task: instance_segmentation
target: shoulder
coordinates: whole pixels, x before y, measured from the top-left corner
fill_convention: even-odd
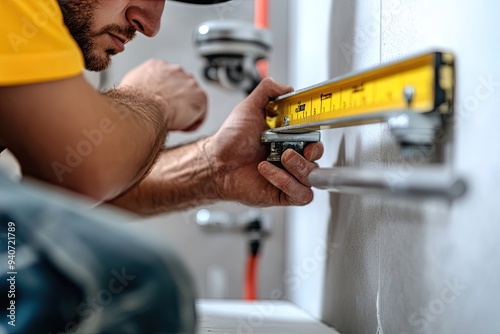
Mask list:
[[[0,12],[7,13],[0,21],[0,54],[0,86],[40,82],[59,79],[75,75],[83,71],[83,58],[80,50],[64,25],[62,13],[56,0],[0,0]]]

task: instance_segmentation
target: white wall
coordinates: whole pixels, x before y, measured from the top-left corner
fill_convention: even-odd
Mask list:
[[[161,30],[157,36],[151,39],[139,36],[134,41],[127,45],[124,53],[115,57],[111,70],[112,82],[116,83],[131,68],[152,57],[164,59],[170,62],[180,64],[188,71],[195,75],[209,96],[209,114],[205,123],[199,130],[192,134],[176,133],[169,136],[167,145],[174,145],[206,136],[215,132],[232,109],[244,96],[243,92],[225,90],[203,80],[202,76],[203,60],[196,55],[192,42],[192,33],[199,24],[207,20],[222,19],[235,19],[253,22],[253,0],[235,0],[228,3],[215,6],[196,6],[167,1],[163,17]],[[153,229],[178,251],[189,267],[195,279],[199,297],[242,298],[242,286],[247,247],[247,238],[243,235],[211,235],[202,232],[195,223],[195,214],[198,208],[179,213],[159,216],[143,223]],[[259,297],[270,298],[274,289],[283,290],[282,273],[284,269],[284,208],[270,208],[262,210],[273,220],[273,233],[264,243],[259,275]],[[287,32],[288,4],[286,0],[270,0],[270,13],[275,17],[269,25],[274,37],[274,46],[270,61],[270,75],[281,82],[287,82]],[[248,207],[232,203],[222,203],[207,207],[212,210],[222,210],[232,213],[240,213],[246,211]]]
[[[429,0],[411,1],[390,0],[358,1],[324,0],[332,7],[329,13],[324,5],[312,6],[310,1],[296,0],[290,3],[292,9],[290,22],[302,22],[298,36],[316,36],[320,46],[324,39],[326,22],[330,22],[329,37],[331,44],[328,52],[322,49],[315,53],[300,47],[305,40],[296,40],[291,53],[297,53],[297,59],[290,68],[297,73],[295,86],[311,84],[312,76],[320,82],[325,75],[315,70],[329,64],[331,77],[437,47],[455,52],[457,78],[454,133],[451,167],[469,181],[469,191],[465,197],[452,203],[430,200],[410,201],[374,197],[330,194],[326,205],[323,195],[309,207],[291,210],[289,226],[288,247],[293,248],[287,262],[287,269],[300,268],[309,270],[307,275],[294,275],[287,281],[290,299],[343,333],[493,333],[500,332],[499,304],[500,252],[500,209],[496,202],[496,192],[500,185],[500,158],[497,152],[500,94],[499,45],[497,35],[500,25],[497,15],[500,5],[493,1],[460,2],[449,0],[433,1]],[[328,155],[333,154],[337,165],[364,166],[379,168],[401,164],[411,171],[412,166],[402,160],[392,138],[384,125],[372,125],[341,130],[331,130],[324,140]],[[316,251],[325,240],[330,251],[327,258]],[[325,167],[333,166],[329,159],[320,164]],[[315,69],[300,75],[306,66]],[[304,218],[314,212],[314,221]],[[308,4],[312,8],[301,10]]]

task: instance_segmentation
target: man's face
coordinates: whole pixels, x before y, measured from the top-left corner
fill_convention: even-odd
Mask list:
[[[147,36],[152,37],[159,31],[161,16],[163,11],[165,0],[58,0],[64,17],[64,21],[71,34],[78,44],[84,56],[86,69],[93,71],[101,71],[109,66],[112,56],[123,51],[126,43],[134,38],[137,30]]]

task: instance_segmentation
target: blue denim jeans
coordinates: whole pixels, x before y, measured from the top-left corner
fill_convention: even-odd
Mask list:
[[[1,313],[0,325],[6,332],[14,333],[194,333],[196,324],[193,285],[188,272],[177,256],[158,239],[144,231],[136,224],[131,224],[133,218],[120,212],[106,209],[93,208],[82,199],[32,181],[17,183],[0,176],[0,303]]]

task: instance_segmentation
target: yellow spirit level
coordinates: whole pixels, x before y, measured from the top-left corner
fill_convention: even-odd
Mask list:
[[[268,113],[267,121],[271,129],[262,134],[262,141],[271,143],[275,163],[280,157],[280,150],[288,148],[285,143],[319,141],[319,132],[314,139],[310,132],[316,130],[386,121],[399,141],[404,144],[431,145],[434,139],[436,129],[442,125],[442,116],[451,113],[453,101],[454,79],[454,56],[449,52],[431,52],[375,68],[339,77],[314,86],[281,96],[270,102],[266,108]],[[303,138],[290,134],[302,134]]]

